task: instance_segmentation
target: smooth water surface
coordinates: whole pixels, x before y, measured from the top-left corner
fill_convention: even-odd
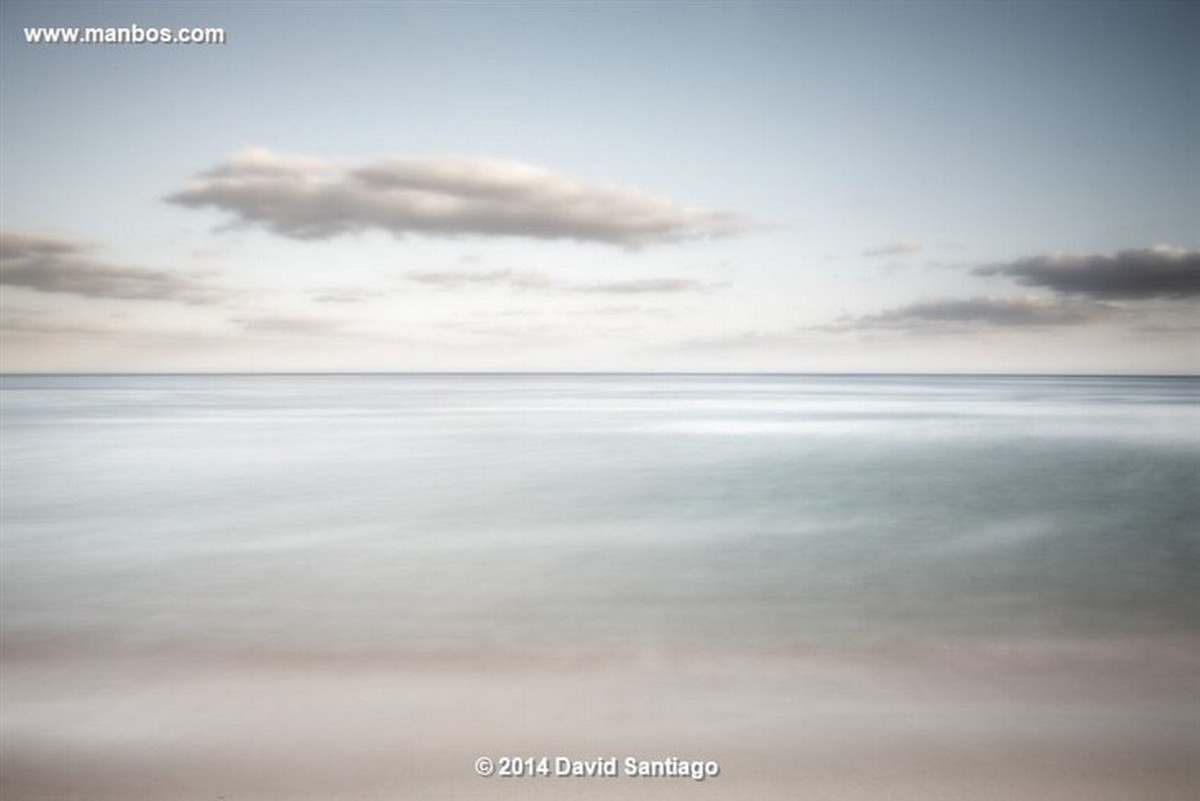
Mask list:
[[[538,643],[797,644],[1194,633],[1200,621],[1200,381],[1184,378],[489,375],[7,376],[0,382],[0,558],[4,641],[342,648]]]

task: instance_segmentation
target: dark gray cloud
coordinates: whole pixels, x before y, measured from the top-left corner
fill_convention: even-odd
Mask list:
[[[1156,246],[1145,248],[1120,251],[1113,255],[1040,255],[1008,263],[979,267],[973,271],[980,275],[1009,277],[1022,284],[1047,288],[1061,294],[1083,296],[1101,300],[1185,299],[1200,296],[1200,251],[1168,246]]]
[[[905,241],[895,241],[870,250],[863,251],[862,255],[867,256],[888,256],[909,254],[920,250],[921,246],[916,243]]]
[[[405,277],[410,281],[449,290],[486,286],[505,287],[522,290],[549,290],[554,291],[624,295],[635,294],[658,294],[706,291],[717,287],[693,279],[675,278],[656,278],[583,284],[557,280],[541,272],[504,269],[468,272],[460,271],[409,271]]]
[[[106,264],[89,258],[84,247],[66,238],[27,235],[9,231],[0,232],[0,284],[25,288],[47,293],[62,293],[94,298],[171,301],[193,304],[217,303],[225,294],[194,279],[166,271]]]
[[[295,239],[324,239],[360,230],[381,229],[399,235],[412,232],[438,236],[491,235],[588,241],[635,247],[701,237],[733,235],[746,229],[746,221],[736,214],[695,209],[657,198],[633,188],[588,185],[566,175],[530,165],[472,156],[424,155],[397,156],[358,166],[341,165],[309,157],[281,155],[261,148],[240,152],[195,178],[187,188],[167,196],[167,201],[187,207],[210,207],[230,213],[239,220]]]
[[[1066,256],[1062,255],[1041,255],[1001,264],[978,266],[971,270],[975,275],[1008,277],[1022,284],[1051,290],[1055,295],[1047,299],[974,297],[963,299],[947,298],[918,302],[868,315],[845,317],[830,325],[816,326],[810,330],[838,332],[872,329],[920,333],[957,332],[994,328],[1027,328],[1081,325],[1104,320],[1124,320],[1130,322],[1149,314],[1159,317],[1180,313],[1179,304],[1146,306],[1136,301],[1178,301],[1200,296],[1200,251],[1166,245],[1120,251],[1113,255]],[[867,254],[883,254],[884,248]]]
[[[915,303],[871,315],[848,317],[832,325],[817,327],[821,330],[838,331],[865,329],[884,329],[930,331],[988,327],[1039,327],[1076,325],[1092,322],[1110,310],[1101,304],[1052,302],[1032,299],[1005,299],[977,297],[968,299],[939,299]]]

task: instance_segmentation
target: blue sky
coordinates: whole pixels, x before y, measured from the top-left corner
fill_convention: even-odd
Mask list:
[[[508,3],[6,3],[0,7],[0,217],[5,239],[0,275],[0,368],[6,371],[253,370],[682,370],[1068,372],[1198,372],[1200,364],[1200,8],[1194,3]],[[55,45],[26,43],[24,29],[33,26],[224,27],[225,45]]]

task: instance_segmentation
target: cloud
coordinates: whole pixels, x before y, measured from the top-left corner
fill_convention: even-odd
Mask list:
[[[59,312],[42,309],[31,309],[13,306],[0,307],[0,330],[5,338],[44,341],[60,337],[75,343],[101,339],[110,340],[137,347],[154,343],[160,344],[169,342],[184,345],[210,344],[221,339],[208,332],[182,327],[137,323],[124,314],[110,314],[106,318],[82,317],[65,317]]]
[[[673,278],[661,278],[611,282],[576,286],[575,291],[614,294],[677,293],[700,291],[707,291],[714,286],[693,279]]]
[[[681,342],[677,347],[682,350],[715,351],[735,351],[753,349],[791,348],[806,341],[802,333],[804,329],[763,331],[762,330],[746,331],[711,337],[694,338]]]
[[[1171,325],[1172,324],[1151,324],[1135,326],[1131,329],[1134,333],[1146,335],[1191,336],[1200,335],[1200,321],[1188,323]]]
[[[84,247],[67,238],[30,235],[4,230],[0,235],[0,284],[26,288],[45,293],[63,293],[92,298],[107,298],[182,302],[192,304],[216,303],[224,294],[205,284],[167,271],[111,265],[90,259]]]
[[[410,281],[443,289],[458,289],[474,286],[502,286],[520,289],[545,289],[554,288],[559,285],[548,276],[538,272],[528,271],[520,271],[506,268],[493,270],[472,272],[450,271],[409,271],[405,277]]]
[[[626,295],[633,294],[656,294],[707,291],[720,285],[710,285],[693,279],[677,278],[656,278],[584,284],[559,281],[541,272],[506,269],[470,272],[450,271],[412,271],[406,274],[407,280],[447,290],[454,290],[477,286],[496,286],[513,288],[521,290],[539,290]]]
[[[882,256],[901,255],[915,252],[921,249],[921,245],[906,241],[895,241],[876,248],[863,251],[862,255],[867,256]]]
[[[319,318],[270,315],[235,317],[231,321],[245,332],[259,334],[288,336],[292,335],[307,336],[324,336],[342,332],[345,323],[337,321]]]
[[[1152,247],[1120,251],[1113,255],[1040,255],[1004,264],[983,266],[973,270],[976,274],[988,276],[999,275],[1015,279],[1022,284],[1047,288],[1064,295],[1080,295],[1101,300],[1183,299],[1200,296],[1200,251],[1160,245]]]
[[[839,331],[866,329],[890,329],[923,331],[960,330],[964,328],[995,327],[1003,328],[1064,326],[1084,324],[1093,321],[1111,310],[1102,304],[1053,302],[1035,299],[1004,299],[977,297],[968,299],[940,299],[915,303],[869,315],[848,317],[833,325],[819,326],[818,330]]]
[[[971,271],[974,275],[1007,277],[1025,285],[1051,290],[1055,295],[1049,298],[945,298],[918,302],[868,315],[844,317],[830,325],[815,326],[811,330],[838,332],[861,330],[883,330],[928,333],[975,331],[987,328],[1034,328],[1083,325],[1103,320],[1123,320],[1130,323],[1148,314],[1160,317],[1185,311],[1179,307],[1143,306],[1136,301],[1161,300],[1182,300],[1200,296],[1200,251],[1163,245],[1120,251],[1112,255],[1040,255],[1001,264],[975,266]]]
[[[8,230],[0,232],[0,261],[6,262],[17,259],[54,256],[58,257],[81,253],[82,247],[68,239],[24,234]]]
[[[412,233],[451,237],[465,235],[520,236],[542,239],[567,239],[636,247],[694,238],[740,234],[747,222],[736,214],[695,209],[649,195],[635,188],[589,185],[566,175],[535,166],[476,156],[434,155],[400,155],[356,166],[338,164],[304,156],[285,155],[258,148],[240,152],[195,178],[188,187],[165,198],[170,202],[187,207],[212,207],[229,213],[243,222],[264,227],[277,234],[296,239],[324,239],[361,230],[382,229],[397,235]]]
[[[313,303],[325,304],[356,304],[363,303],[386,296],[387,293],[380,291],[372,291],[355,288],[330,288],[310,296]]]
[[[56,316],[41,310],[32,310],[14,307],[2,307],[0,311],[0,330],[11,335],[31,335],[84,334],[88,336],[104,336],[113,333],[113,326],[93,323],[63,322]]]

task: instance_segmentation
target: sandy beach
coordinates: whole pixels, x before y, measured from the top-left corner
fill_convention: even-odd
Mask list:
[[[1200,784],[1200,727],[1197,716],[1200,651],[1197,643],[1137,641],[1098,645],[937,647],[723,654],[697,651],[431,651],[416,653],[205,653],[6,648],[3,663],[3,795],[8,801],[186,799],[493,799],[497,798],[946,799],[1078,800],[1187,799]],[[558,777],[552,774],[557,759],[713,760],[721,767],[716,777]],[[479,777],[473,763],[479,757],[548,757],[552,776],[523,778]]]

